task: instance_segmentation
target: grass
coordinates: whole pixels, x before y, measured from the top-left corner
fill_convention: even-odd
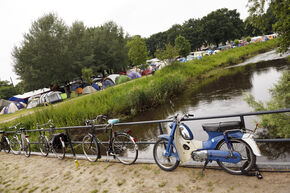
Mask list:
[[[178,93],[193,85],[198,79],[203,79],[204,74],[209,73],[213,74],[219,71],[215,69],[223,68],[227,66],[241,62],[247,58],[257,54],[277,47],[277,43],[274,39],[266,42],[247,45],[247,46],[224,51],[212,56],[206,57],[199,60],[195,60],[185,63],[175,63],[156,72],[153,76],[143,77],[134,81],[127,82],[114,87],[107,88],[106,90],[88,95],[81,96],[59,104],[46,107],[41,107],[27,111],[28,113],[35,112],[28,115],[24,116],[23,112],[16,115],[21,117],[0,125],[1,127],[6,128],[20,121],[24,123],[25,128],[35,129],[36,123],[45,123],[51,118],[58,127],[66,126],[83,125],[85,118],[93,118],[100,114],[106,115],[110,118],[115,117],[123,118],[133,116],[141,112],[154,107],[167,101]],[[4,116],[0,121],[11,119],[10,115]],[[32,136],[32,141],[38,140]]]

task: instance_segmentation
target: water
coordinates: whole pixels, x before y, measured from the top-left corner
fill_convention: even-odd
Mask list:
[[[177,93],[178,97],[172,100],[175,109],[172,109],[170,103],[165,104],[151,110],[143,113],[127,121],[142,121],[167,119],[177,113],[192,113],[196,117],[213,116],[251,112],[255,111],[244,101],[244,94],[252,94],[256,99],[265,103],[270,99],[269,89],[274,86],[282,75],[283,71],[288,70],[289,66],[288,60],[282,59],[273,51],[271,51],[253,58],[243,63],[230,68],[226,69],[224,75],[217,77],[213,77],[211,83],[205,84],[198,89],[193,91],[190,89],[182,93]],[[158,125],[136,125],[131,128],[132,134],[139,141],[147,140],[152,141],[156,140],[159,133]],[[227,119],[192,121],[186,123],[191,129],[194,135],[195,139],[202,140],[207,140],[208,136],[202,129],[201,124],[207,122],[217,122],[229,120],[239,120],[239,118],[227,118]],[[277,148],[285,150],[278,153],[275,149],[272,151],[267,150],[269,146],[262,145],[261,148],[266,150],[263,154],[267,155],[257,160],[265,162],[274,159],[280,162],[290,162],[290,154],[284,151],[288,148]],[[141,151],[139,157],[145,159],[152,159],[152,151],[153,145],[143,145],[139,147]],[[252,129],[255,127],[256,121],[260,118],[253,116],[245,117],[246,128]],[[168,125],[164,123],[163,127],[168,133]],[[272,146],[281,147],[281,144],[269,144]],[[264,62],[256,63],[261,60]],[[269,60],[273,58],[276,60]]]

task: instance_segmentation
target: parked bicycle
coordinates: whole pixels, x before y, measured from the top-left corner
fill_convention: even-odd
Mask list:
[[[22,150],[23,151],[24,151],[25,156],[28,157],[30,156],[31,152],[30,143],[28,137],[30,136],[26,135],[25,127],[19,127],[24,123],[19,123],[14,126],[8,128],[11,129],[15,129],[16,131],[15,135],[14,135],[10,141],[10,145],[11,151],[15,154],[20,154]],[[20,140],[18,136],[18,135],[20,135]]]
[[[118,123],[120,119],[109,119],[104,129],[106,136],[108,140],[108,143],[100,141],[96,135],[94,134],[97,129],[95,126],[95,122],[99,119],[105,121],[107,120],[107,116],[100,115],[95,118],[97,119],[90,120],[86,120],[86,125],[91,125],[91,132],[83,138],[82,145],[83,151],[86,157],[90,161],[96,161],[101,158],[100,147],[100,143],[106,151],[107,157],[112,156],[119,161],[124,164],[128,165],[132,164],[137,160],[138,154],[138,147],[136,143],[136,139],[129,135],[130,130],[115,132],[113,128],[114,128],[114,124]]]
[[[181,121],[194,115],[187,114],[180,117],[178,114],[173,117],[173,121],[170,125],[171,130],[170,135],[165,135],[165,134],[158,136],[159,140],[155,143],[153,151],[154,160],[161,169],[167,171],[171,171],[178,167],[180,162],[183,163],[191,159],[198,161],[205,162],[204,166],[202,170],[202,175],[204,170],[209,162],[216,161],[220,167],[230,174],[247,174],[252,168],[256,168],[256,156],[261,156],[260,151],[253,138],[253,133],[255,132],[244,128],[240,121],[230,121],[224,122],[203,124],[202,127],[208,133],[209,137],[207,141],[201,141],[195,140],[191,131],[188,126],[181,122]],[[260,172],[256,177],[261,178]]]
[[[66,135],[62,133],[55,134],[54,132],[55,130],[55,126],[51,119],[47,123],[40,125],[37,122],[36,127],[36,129],[39,130],[40,135],[38,139],[38,147],[41,153],[44,157],[48,156],[49,152],[51,152],[55,154],[58,159],[64,159],[65,155],[66,147],[65,148]],[[46,131],[48,130],[42,127],[48,126],[49,137],[49,141],[46,135]]]
[[[1,152],[3,148],[4,152],[9,153],[10,151],[10,143],[7,136],[8,136],[6,132],[4,131],[0,131],[0,135],[3,135],[1,136],[0,147],[0,152]]]

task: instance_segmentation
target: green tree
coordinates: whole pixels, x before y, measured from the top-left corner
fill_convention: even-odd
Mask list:
[[[164,60],[168,62],[170,65],[171,61],[174,61],[174,59],[179,53],[177,49],[169,43],[170,44],[167,44],[165,49],[164,50],[160,49],[157,49],[156,53],[155,54],[156,57],[162,60]]]
[[[143,39],[139,36],[134,36],[132,39],[127,42],[127,45],[129,49],[128,56],[133,65],[137,65],[145,63],[147,58],[148,58],[148,53],[145,40]]]
[[[15,47],[12,54],[15,60],[14,65],[15,72],[24,82],[25,90],[31,90],[46,87],[53,82],[55,83],[64,81],[70,78],[70,66],[67,53],[67,42],[68,38],[67,33],[68,29],[64,22],[54,14],[48,14],[33,22],[28,34],[24,34],[24,40],[19,47]]]
[[[273,24],[274,30],[275,32],[279,34],[280,38],[279,39],[280,46],[279,51],[281,52],[285,52],[288,50],[290,43],[290,24],[289,26],[290,20],[289,7],[290,1],[288,0],[248,0],[248,4],[250,16],[255,17],[262,17],[265,13],[265,5],[268,3],[266,2],[270,3],[269,8],[271,8],[271,11],[275,17],[276,20],[273,20],[274,26]],[[267,23],[262,23],[261,20],[256,20],[256,25],[267,25]]]
[[[182,35],[190,42],[191,48],[192,49],[199,49],[204,43],[203,24],[201,20],[202,19],[190,19],[184,23],[183,26],[183,31]]]
[[[92,79],[91,78],[93,75],[93,70],[90,68],[83,68],[82,71],[82,79],[88,83],[88,84],[92,84]]]
[[[218,47],[219,43],[225,43],[230,40],[239,39],[242,37],[243,33],[244,25],[243,27],[243,22],[240,18],[240,14],[235,10],[229,10],[225,8],[223,8],[212,12],[206,16],[202,18],[203,28],[204,37],[207,44],[214,44]]]
[[[191,50],[189,41],[184,38],[183,36],[179,35],[175,40],[175,48],[178,50],[179,54],[180,55],[184,57],[185,57],[189,54]]]
[[[287,72],[284,72],[282,77],[278,83],[270,91],[272,97],[270,101],[268,102],[266,106],[261,102],[256,102],[253,96],[252,95],[246,96],[246,100],[250,106],[254,108],[256,111],[260,111],[275,110],[286,108],[290,108],[290,71],[285,71]],[[263,115],[261,121],[260,125],[264,128],[268,128],[268,132],[271,137],[282,137],[289,138],[290,136],[290,126],[289,128],[290,123],[289,114],[285,113],[278,113],[280,114],[275,114]]]
[[[167,33],[165,32],[159,32],[159,33],[151,35],[150,37],[146,39],[146,43],[148,51],[150,56],[154,57],[154,53],[155,53],[157,49],[165,49],[165,45],[166,45],[168,40],[167,35]]]
[[[7,100],[14,95],[18,94],[17,93],[17,91],[13,85],[14,84],[9,83],[9,81],[0,81],[0,99],[5,99]]]

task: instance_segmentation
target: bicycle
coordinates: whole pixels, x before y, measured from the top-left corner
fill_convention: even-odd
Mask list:
[[[22,124],[24,123],[19,123],[14,126],[8,128],[11,129],[15,129],[15,130],[19,129],[19,131],[16,131],[15,135],[13,137],[10,141],[10,147],[12,152],[17,155],[21,153],[21,151],[24,151],[25,156],[28,157],[30,156],[31,152],[30,143],[28,137],[30,136],[26,135],[26,132],[24,127],[17,128]],[[20,141],[18,136],[20,133]]]
[[[5,153],[9,153],[10,151],[10,143],[7,136],[8,136],[6,132],[4,131],[0,131],[0,134],[2,134],[0,144],[0,153],[2,150],[3,149]]]
[[[109,154],[110,155],[124,164],[127,165],[133,164],[137,159],[138,155],[138,147],[136,143],[136,139],[129,135],[130,130],[119,132],[115,132],[113,128],[114,128],[114,124],[118,123],[120,119],[109,119],[107,124],[105,126],[105,133],[108,140],[108,146],[104,145],[106,143],[99,140],[94,133],[96,129],[95,122],[99,119],[106,121],[108,117],[100,115],[95,118],[97,119],[90,120],[86,120],[86,125],[91,125],[91,133],[89,133],[83,138],[82,143],[82,148],[85,155],[88,160],[92,162],[96,161],[101,158],[100,149],[100,143],[106,151],[108,161]],[[110,131],[108,135],[108,130]]]
[[[54,134],[55,126],[51,119],[47,123],[40,125],[37,122],[36,127],[36,129],[39,130],[40,135],[38,138],[38,147],[42,155],[42,156],[47,157],[49,153],[49,152],[53,152],[59,160],[60,159],[64,159],[65,155],[65,135],[62,133],[58,134]],[[49,141],[45,133],[47,129],[41,128],[45,126],[49,126]],[[40,129],[38,128],[41,127]]]

